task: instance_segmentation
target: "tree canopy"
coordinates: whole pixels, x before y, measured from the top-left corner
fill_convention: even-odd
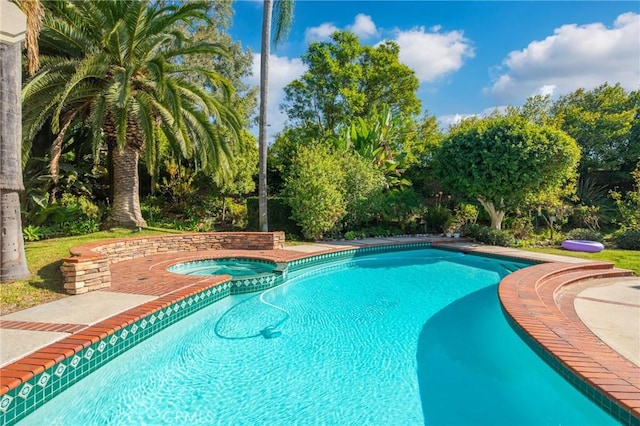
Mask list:
[[[517,207],[541,194],[556,192],[575,178],[575,171],[579,156],[579,149],[575,141],[565,133],[552,127],[534,124],[516,113],[504,116],[496,114],[486,118],[475,118],[464,121],[449,131],[436,155],[436,171],[443,185],[461,196],[479,201],[491,216],[493,227],[500,229],[502,220],[507,209]]]
[[[640,136],[638,130],[640,126],[640,91],[627,92],[619,83],[613,86],[606,83],[590,91],[579,89],[558,99],[551,109],[551,114],[559,121],[559,127],[574,138],[581,147],[582,155],[580,166],[580,173],[600,170],[612,172],[621,171],[628,176],[635,167],[640,157]]]
[[[157,151],[159,142],[167,143],[181,156],[194,159],[203,167],[212,169],[228,167],[229,145],[240,130],[240,119],[230,105],[233,89],[227,80],[215,71],[185,64],[181,58],[196,54],[226,55],[226,51],[218,44],[191,41],[180,27],[181,23],[208,20],[206,4],[193,2],[163,6],[159,3],[110,1],[78,2],[51,1],[46,3],[45,20],[40,41],[42,65],[39,71],[23,89],[25,106],[24,135],[28,141],[44,126],[50,125],[52,132],[58,135],[52,148],[51,162],[55,165],[65,133],[71,124],[80,120],[89,128],[94,146],[99,147],[104,138],[112,158],[114,189],[113,202],[109,222],[114,225],[139,226],[146,224],[140,213],[138,197],[138,156],[144,149]],[[194,76],[198,76],[216,88],[215,94],[200,84]]]
[[[287,114],[290,126],[305,130],[316,138],[336,137],[343,126],[348,125],[358,118],[366,119],[379,112],[384,104],[389,106],[393,115],[415,116],[420,113],[420,101],[416,94],[419,83],[414,71],[399,62],[399,47],[395,42],[387,41],[375,47],[361,45],[356,35],[347,31],[336,31],[329,42],[312,42],[302,59],[308,68],[305,74],[285,87],[285,99],[281,107]]]

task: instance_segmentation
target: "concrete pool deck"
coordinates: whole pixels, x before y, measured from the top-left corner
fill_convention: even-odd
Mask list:
[[[70,337],[79,342],[81,337],[94,339],[99,334],[89,332],[94,328],[106,336],[108,327],[119,327],[116,322],[144,314],[142,307],[170,303],[181,292],[192,291],[200,285],[215,286],[215,278],[206,278],[194,283],[194,277],[177,276],[164,271],[168,264],[200,258],[247,255],[247,251],[231,250],[218,250],[198,253],[170,253],[120,262],[112,266],[113,283],[111,288],[73,296],[0,317],[0,395],[15,387],[17,372],[41,359],[45,369],[50,363],[46,356],[37,354],[44,348],[57,346],[60,351],[69,351],[69,347],[59,342]],[[537,324],[529,334],[544,341],[550,336],[536,336],[538,328],[551,328],[554,340],[548,345],[553,353],[555,347],[561,360],[565,353],[565,343],[570,342],[579,355],[568,354],[569,366],[592,383],[605,387],[605,391],[636,416],[640,417],[640,277],[619,276],[599,279],[579,280],[574,284],[560,288],[545,284],[536,289],[535,302],[547,300],[556,310],[550,314],[545,311],[540,317],[555,316],[541,325]],[[322,253],[376,245],[399,244],[428,241],[448,249],[518,259],[527,259],[564,265],[569,269],[573,266],[591,263],[582,259],[529,252],[510,248],[486,246],[444,238],[394,237],[286,246],[281,250],[252,250],[251,255],[278,261],[288,261]],[[521,291],[515,287],[512,295],[516,312],[520,309]],[[526,322],[532,312],[538,312],[539,306],[526,305],[523,314]]]

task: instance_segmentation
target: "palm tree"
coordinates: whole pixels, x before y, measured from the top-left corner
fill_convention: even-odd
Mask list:
[[[167,141],[182,157],[194,159],[201,168],[216,169],[228,167],[227,156],[240,128],[240,119],[229,106],[233,91],[228,81],[212,70],[185,65],[181,58],[192,54],[226,55],[220,45],[202,42],[193,42],[177,24],[208,20],[206,4],[199,2],[171,3],[166,6],[159,2],[107,0],[96,2],[71,2],[56,0],[45,3],[47,9],[40,39],[40,70],[23,88],[25,110],[24,131],[26,140],[30,140],[49,122],[56,137],[52,149],[52,176],[56,169],[55,162],[66,132],[74,121],[80,120],[91,129],[93,146],[97,149],[104,141],[111,156],[113,203],[105,226],[146,227],[140,211],[138,165],[140,155],[147,152],[152,159],[159,140]],[[216,90],[211,94],[191,77],[196,74]]]
[[[264,0],[263,7],[263,14],[261,48],[260,87],[259,118],[259,219],[260,231],[268,232],[267,207],[267,158],[268,144],[266,132],[267,128],[267,110],[269,62],[271,38],[272,11],[275,11],[275,32],[274,43],[277,44],[285,38],[291,26],[293,18],[293,0]]]
[[[0,116],[2,120],[0,132],[0,227],[3,231],[0,235],[0,283],[28,277],[29,273],[26,261],[22,231],[19,192],[24,190],[21,165],[21,127],[22,111],[20,95],[21,79],[21,42],[25,37],[27,26],[25,16],[16,5],[6,0],[0,0]]]

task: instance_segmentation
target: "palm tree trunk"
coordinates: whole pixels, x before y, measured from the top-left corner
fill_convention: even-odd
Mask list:
[[[261,44],[260,94],[259,117],[259,192],[258,196],[259,200],[259,225],[262,232],[268,232],[267,193],[267,154],[268,150],[267,135],[267,107],[269,60],[270,52],[271,27],[272,13],[272,0],[264,0],[263,9],[262,37]]]
[[[113,201],[110,214],[106,220],[104,225],[109,228],[114,227],[124,227],[129,228],[146,227],[147,225],[141,214],[139,198],[139,182],[138,167],[139,153],[138,149],[127,144],[123,149],[114,148],[112,153],[113,163]]]
[[[0,267],[0,283],[29,277],[24,248],[24,241],[22,233],[19,192],[24,189],[22,176],[21,145],[22,140],[21,67],[21,39],[19,35],[12,40],[0,38],[0,200]],[[5,27],[9,19],[20,19],[23,15],[15,5],[5,3],[6,0],[2,0],[0,7],[4,16],[0,17],[0,34],[16,26]]]
[[[135,120],[131,117],[127,125],[127,136],[124,148],[118,148],[113,117],[108,113],[105,118],[103,130],[111,154],[113,175],[112,183],[113,201],[110,213],[103,226],[107,228],[116,227],[124,227],[129,228],[146,227],[147,225],[141,214],[139,198],[139,179],[138,164],[140,153],[144,146],[144,136]]]

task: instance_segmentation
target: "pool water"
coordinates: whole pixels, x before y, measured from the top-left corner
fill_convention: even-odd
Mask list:
[[[523,265],[431,249],[363,256],[328,268],[295,272],[284,285],[258,294],[229,297],[205,308],[143,342],[73,386],[23,420],[22,424],[80,424],[84,425],[183,424],[284,425],[288,424],[463,425],[538,425],[542,424],[593,425],[617,424],[612,418],[573,388],[531,351],[510,328],[501,311],[497,296],[497,284],[502,276]],[[259,331],[276,324],[279,336],[267,338]]]
[[[234,278],[243,277],[264,273],[271,272],[275,269],[276,265],[272,263],[243,259],[207,259],[203,260],[190,262],[173,265],[167,269],[171,272],[186,275],[229,275]]]

